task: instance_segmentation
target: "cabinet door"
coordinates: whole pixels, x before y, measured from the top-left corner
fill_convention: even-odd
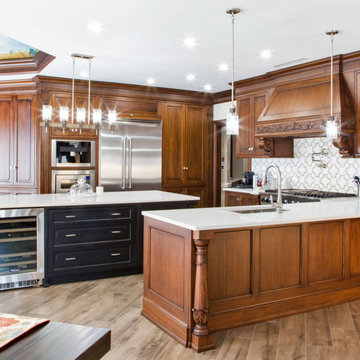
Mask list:
[[[186,106],[186,123],[185,127],[186,131],[186,184],[195,184],[204,185],[206,182],[206,172],[208,148],[207,144],[208,138],[208,129],[206,108],[199,106]]]
[[[264,155],[264,151],[263,150],[259,148],[259,139],[255,137],[255,127],[256,123],[265,107],[266,103],[266,94],[263,93],[256,95],[254,97],[254,120],[253,125],[251,128],[251,135],[250,135],[252,140],[251,142],[251,146],[253,149],[254,154],[261,155],[259,156]]]
[[[17,97],[17,108],[16,115],[14,120],[15,124],[15,154],[14,164],[16,169],[15,174],[14,185],[31,186],[35,186],[35,120],[33,114],[33,104],[34,100],[32,97],[27,98]]]
[[[13,109],[11,96],[7,98],[3,97],[0,100],[0,162],[0,185],[11,185],[13,181],[13,176],[14,172],[13,167],[13,127],[12,123]]]
[[[162,177],[163,185],[180,185],[184,183],[185,168],[184,149],[185,140],[184,136],[185,122],[185,113],[183,105],[175,104],[166,104],[163,122],[163,156]]]
[[[238,108],[238,114],[240,123],[239,134],[236,139],[236,156],[238,157],[245,156],[249,154],[251,150],[250,137],[250,129],[253,124],[251,117],[252,117],[251,106],[252,108],[253,99],[250,95],[246,97],[240,97],[237,102]]]
[[[234,192],[225,191],[225,206],[237,206],[241,205],[239,203],[240,200],[238,196],[238,193]]]
[[[259,140],[255,136],[255,125],[257,120],[260,116],[265,106],[267,93],[265,92],[253,94],[239,97],[238,102],[238,111],[240,122],[239,134],[236,140],[236,156],[239,157],[267,157],[266,156],[263,150],[259,148]]]
[[[208,202],[207,195],[205,186],[201,186],[197,187],[190,187],[186,188],[186,195],[195,196],[200,197],[200,201],[193,207],[197,208],[210,206],[208,204]]]

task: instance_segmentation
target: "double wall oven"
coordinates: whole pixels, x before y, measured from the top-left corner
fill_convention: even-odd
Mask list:
[[[63,193],[68,192],[71,186],[76,183],[79,178],[83,179],[95,189],[96,150],[96,144],[95,140],[59,139],[53,139],[51,142],[51,193]]]

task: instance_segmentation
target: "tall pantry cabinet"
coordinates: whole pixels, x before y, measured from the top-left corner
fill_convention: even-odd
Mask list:
[[[162,176],[163,190],[172,192],[198,196],[201,198],[199,206],[210,206],[211,168],[211,109],[207,106],[169,102],[162,104],[163,134],[163,151]]]
[[[0,189],[0,194],[25,194],[37,192],[37,178],[36,174],[37,168],[36,160],[37,142],[36,110],[37,96],[35,90],[7,93],[0,90]]]

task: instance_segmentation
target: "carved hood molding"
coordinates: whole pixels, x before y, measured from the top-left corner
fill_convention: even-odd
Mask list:
[[[326,76],[313,79],[300,81],[289,84],[279,86],[274,89],[262,113],[256,123],[255,136],[260,138],[291,137],[322,136],[326,136],[326,122],[330,114],[330,76]],[[353,139],[356,126],[354,108],[351,96],[347,87],[341,75],[337,73],[334,77],[333,115],[340,125],[340,133],[339,138],[334,141],[334,145],[339,148],[341,153],[345,155],[352,155]]]

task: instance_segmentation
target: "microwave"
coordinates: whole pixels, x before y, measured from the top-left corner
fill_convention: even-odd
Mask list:
[[[95,167],[96,156],[95,155],[95,141],[85,140],[73,140],[57,139],[53,139],[51,145],[51,167]]]

